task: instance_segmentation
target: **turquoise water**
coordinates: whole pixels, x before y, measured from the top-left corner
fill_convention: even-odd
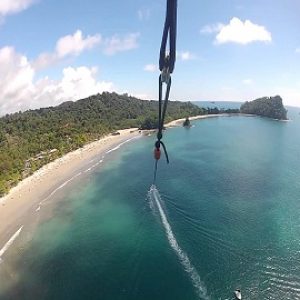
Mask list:
[[[192,122],[195,126],[189,130],[178,128],[168,130],[164,137],[170,156],[170,165],[160,160],[156,185],[151,188],[153,177],[153,163],[152,152],[154,137],[146,137],[125,145],[119,150],[107,154],[102,165],[97,169],[78,178],[54,199],[55,206],[40,209],[47,217],[39,225],[31,237],[25,226],[22,235],[31,240],[20,248],[16,245],[13,251],[20,254],[12,260],[4,261],[0,264],[0,299],[72,299],[139,300],[161,299],[166,300],[233,299],[233,290],[240,288],[245,299],[300,299],[300,114],[300,109],[290,109],[291,122],[281,122],[255,117],[221,117]]]

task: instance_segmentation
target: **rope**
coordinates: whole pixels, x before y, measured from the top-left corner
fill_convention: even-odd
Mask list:
[[[166,15],[163,32],[160,50],[159,63],[159,68],[161,72],[159,79],[159,106],[158,125],[157,140],[155,144],[154,155],[155,159],[154,178],[153,184],[155,184],[157,171],[158,161],[160,158],[161,153],[160,150],[160,146],[162,146],[166,157],[167,163],[169,163],[169,159],[166,147],[164,143],[161,140],[163,136],[162,132],[164,127],[164,121],[165,117],[170,94],[171,82],[171,74],[174,70],[176,57],[176,48],[177,14],[177,0],[167,0],[167,4]],[[163,86],[164,82],[166,85],[165,97],[163,102]],[[166,52],[168,40],[169,38],[169,52]]]
[[[177,0],[167,0],[167,6],[165,22],[163,32],[161,46],[160,51],[159,64],[159,68],[162,72],[164,68],[168,68],[171,74],[173,72],[175,64],[176,56],[176,42],[177,20]],[[168,35],[169,37],[169,59],[167,60],[166,50]]]

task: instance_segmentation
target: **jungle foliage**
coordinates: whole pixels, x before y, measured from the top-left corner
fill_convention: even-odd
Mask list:
[[[28,176],[45,164],[67,153],[80,147],[89,142],[99,139],[105,135],[120,129],[138,127],[142,129],[157,128],[157,112],[158,108],[157,101],[147,101],[138,99],[125,94],[121,95],[114,93],[105,92],[74,102],[66,102],[56,107],[44,108],[11,114],[0,118],[0,195],[4,194],[19,181]],[[170,101],[166,117],[166,122],[176,119],[205,113],[205,110],[189,102]]]
[[[282,102],[282,98],[279,96],[275,96],[273,97],[265,97],[261,98],[248,102],[248,101],[243,104],[240,109],[242,113],[259,115],[260,116],[281,120],[287,120],[287,111],[284,107]]]

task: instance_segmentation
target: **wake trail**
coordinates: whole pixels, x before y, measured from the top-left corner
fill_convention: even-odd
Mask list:
[[[156,204],[169,242],[170,246],[174,250],[186,272],[188,273],[193,284],[200,299],[208,300],[211,298],[207,294],[207,290],[198,273],[194,266],[192,265],[188,256],[181,248],[178,243],[175,237],[171,227],[169,223],[165,213],[161,205],[161,198],[159,193],[155,185],[152,185],[149,192],[149,198],[152,203],[150,203],[152,210],[155,203]]]

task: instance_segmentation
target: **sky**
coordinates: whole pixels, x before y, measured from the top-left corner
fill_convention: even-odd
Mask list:
[[[0,0],[0,115],[13,112],[56,105],[65,101],[76,100],[105,91],[129,94],[144,99],[157,99],[158,91],[158,60],[161,37],[165,16],[166,0],[71,0]],[[177,60],[172,77],[171,100],[194,101],[249,101],[260,97],[280,95],[285,105],[300,106],[300,0],[178,0]]]

